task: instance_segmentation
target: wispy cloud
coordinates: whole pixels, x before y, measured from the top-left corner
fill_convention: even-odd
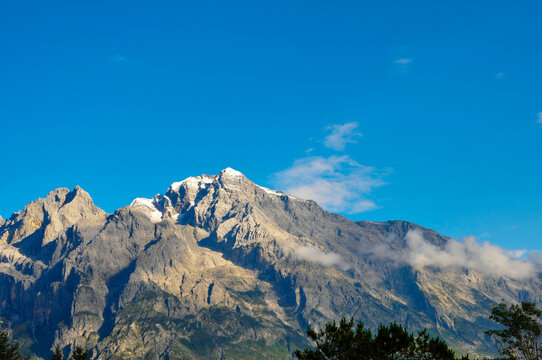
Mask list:
[[[396,72],[403,73],[407,71],[412,64],[414,60],[411,58],[400,58],[393,61],[393,70]]]
[[[332,252],[327,253],[310,246],[304,246],[296,249],[293,255],[295,259],[307,261],[319,264],[327,267],[336,266],[344,270],[348,269],[348,265],[344,262],[342,257],[339,254]]]
[[[411,63],[412,61],[412,59],[406,58],[401,58],[394,61],[394,63],[398,65],[407,65]]]
[[[357,122],[350,122],[348,123],[331,125],[325,129],[332,132],[324,138],[324,145],[327,147],[337,151],[343,151],[347,143],[357,143],[356,138],[362,137],[361,133],[356,131],[359,125]]]
[[[524,250],[509,251],[488,242],[478,243],[475,237],[467,237],[461,242],[450,238],[443,248],[437,246],[426,241],[420,231],[411,231],[405,236],[406,244],[406,250],[399,252],[394,252],[382,247],[375,248],[374,253],[382,257],[391,258],[418,268],[433,266],[443,269],[448,268],[466,268],[490,275],[507,277],[517,279],[524,279],[537,274],[535,265],[519,258],[525,254]]]
[[[380,180],[381,176],[371,167],[364,166],[351,159],[348,155],[327,157],[315,156],[296,160],[291,167],[273,175],[275,185],[285,192],[304,199],[314,200],[329,211],[351,213],[358,213],[376,208],[375,203],[366,197],[374,188],[385,184]]]
[[[497,79],[501,79],[505,78],[505,74],[502,72],[500,72],[496,74],[495,77]]]
[[[537,115],[537,123],[541,125],[542,127],[542,112],[538,112]]]

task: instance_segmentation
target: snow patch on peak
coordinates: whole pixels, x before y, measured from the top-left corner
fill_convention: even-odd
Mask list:
[[[241,176],[245,177],[243,176],[245,175],[240,172],[229,167],[228,167],[221,171],[222,176],[223,175],[237,177],[237,176]]]
[[[268,188],[261,186],[257,185],[257,186],[268,194],[277,196],[281,196],[285,195],[285,194],[275,190],[272,190]]]
[[[178,182],[175,182],[171,184],[169,190],[176,192],[178,192],[181,186],[185,184],[186,184],[187,187],[198,188],[205,188],[207,184],[211,184],[214,180],[215,179],[213,176],[203,175],[202,176],[190,177]]]
[[[135,198],[130,205],[130,207],[146,206],[152,209],[155,209],[154,201],[153,199],[143,198]]]
[[[178,191],[185,180],[182,181],[176,182],[175,182],[170,185],[169,189],[173,191]]]
[[[140,198],[135,198],[129,206],[138,209],[142,211],[150,218],[152,222],[161,222],[163,213],[157,209],[155,203],[154,199]]]
[[[181,186],[185,185],[192,188],[205,188],[207,184],[211,184],[216,180],[217,176],[207,175],[203,175],[201,176],[189,177],[181,181],[175,182],[170,185],[169,190],[174,192],[178,192]],[[242,173],[229,167],[227,167],[221,171],[219,175],[230,177],[246,177]]]
[[[268,194],[281,197],[284,196],[286,196],[291,199],[296,200],[302,200],[298,198],[280,191],[270,189],[262,186],[256,185],[256,186],[264,191]]]

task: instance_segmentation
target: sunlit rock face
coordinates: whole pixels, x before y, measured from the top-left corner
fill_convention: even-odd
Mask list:
[[[490,305],[502,299],[512,302],[526,300],[542,303],[542,290],[536,267],[529,264],[521,274],[455,265],[452,258],[446,266],[429,262],[413,262],[428,249],[440,256],[452,245],[451,240],[435,232],[404,221],[374,222],[353,222],[339,215],[327,213],[314,202],[256,185],[239,172],[229,168],[216,175],[195,176],[172,184],[165,193],[151,199],[137,198],[128,206],[108,214],[94,205],[90,196],[82,188],[56,190],[30,204],[7,220],[0,219],[0,316],[4,326],[13,327],[17,335],[34,343],[32,350],[47,358],[50,348],[59,344],[67,352],[76,344],[91,348],[93,358],[209,358],[242,359],[261,357],[288,359],[295,348],[309,345],[303,333],[308,324],[317,328],[329,321],[352,316],[372,327],[395,320],[413,330],[427,328],[459,350],[482,354],[495,351],[482,333],[491,325],[487,320]]]

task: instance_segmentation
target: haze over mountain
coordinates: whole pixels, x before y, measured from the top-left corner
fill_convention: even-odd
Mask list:
[[[28,339],[36,353],[46,357],[51,346],[60,345],[66,352],[76,344],[91,348],[94,358],[196,358],[290,358],[294,348],[310,345],[304,334],[307,325],[318,327],[329,321],[352,316],[370,326],[396,321],[413,331],[425,328],[442,337],[457,350],[480,354],[494,353],[493,345],[483,333],[492,325],[487,318],[492,304],[503,299],[509,302],[528,300],[542,303],[542,291],[539,265],[515,258],[502,248],[468,239],[460,242],[407,221],[357,222],[323,210],[317,203],[256,185],[238,171],[228,168],[215,175],[202,175],[171,184],[165,193],[151,199],[137,198],[129,205],[108,214],[95,206],[89,194],[80,188],[54,190],[44,198],[32,202],[6,220],[0,219],[0,318],[19,337]]]

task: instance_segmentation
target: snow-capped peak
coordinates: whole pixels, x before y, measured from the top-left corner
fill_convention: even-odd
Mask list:
[[[274,190],[246,181],[246,177],[240,172],[229,167],[223,170],[217,175],[205,175],[190,177],[178,182],[173,182],[165,195],[158,194],[153,199],[141,198],[136,198],[129,207],[136,208],[144,213],[154,222],[159,222],[163,220],[175,220],[190,208],[196,206],[197,199],[208,194],[218,193],[225,189],[232,191],[250,192],[254,185],[269,195],[280,198],[287,197],[294,200],[302,200],[280,191]],[[175,208],[172,202],[176,203]],[[179,201],[183,203],[180,206]]]
[[[139,198],[135,198],[129,206],[135,208],[142,210],[153,222],[158,222],[162,220],[162,212],[157,209],[155,199]]]
[[[242,176],[244,177],[244,175],[240,172],[231,168],[232,167],[228,167],[224,169],[221,172],[222,175],[231,176],[233,177]]]
[[[153,199],[143,198],[135,198],[129,206],[133,207],[136,206],[146,206],[151,209],[155,209],[155,207]]]
[[[170,190],[174,191],[178,191],[180,187],[187,179],[185,179],[185,180],[177,182],[172,183],[169,188]]]
[[[207,175],[201,175],[203,176],[189,177],[181,181],[172,183],[170,186],[169,190],[176,192],[179,191],[180,187],[185,183],[188,187],[192,187],[203,188],[208,184],[212,183],[216,177]]]
[[[203,175],[201,176],[189,177],[181,181],[175,182],[171,184],[169,190],[176,192],[179,191],[180,187],[184,184],[190,187],[195,187],[204,188],[207,184],[211,184],[215,180],[217,176],[209,175]],[[244,174],[232,168],[228,167],[221,171],[219,175],[230,177],[244,177]]]

